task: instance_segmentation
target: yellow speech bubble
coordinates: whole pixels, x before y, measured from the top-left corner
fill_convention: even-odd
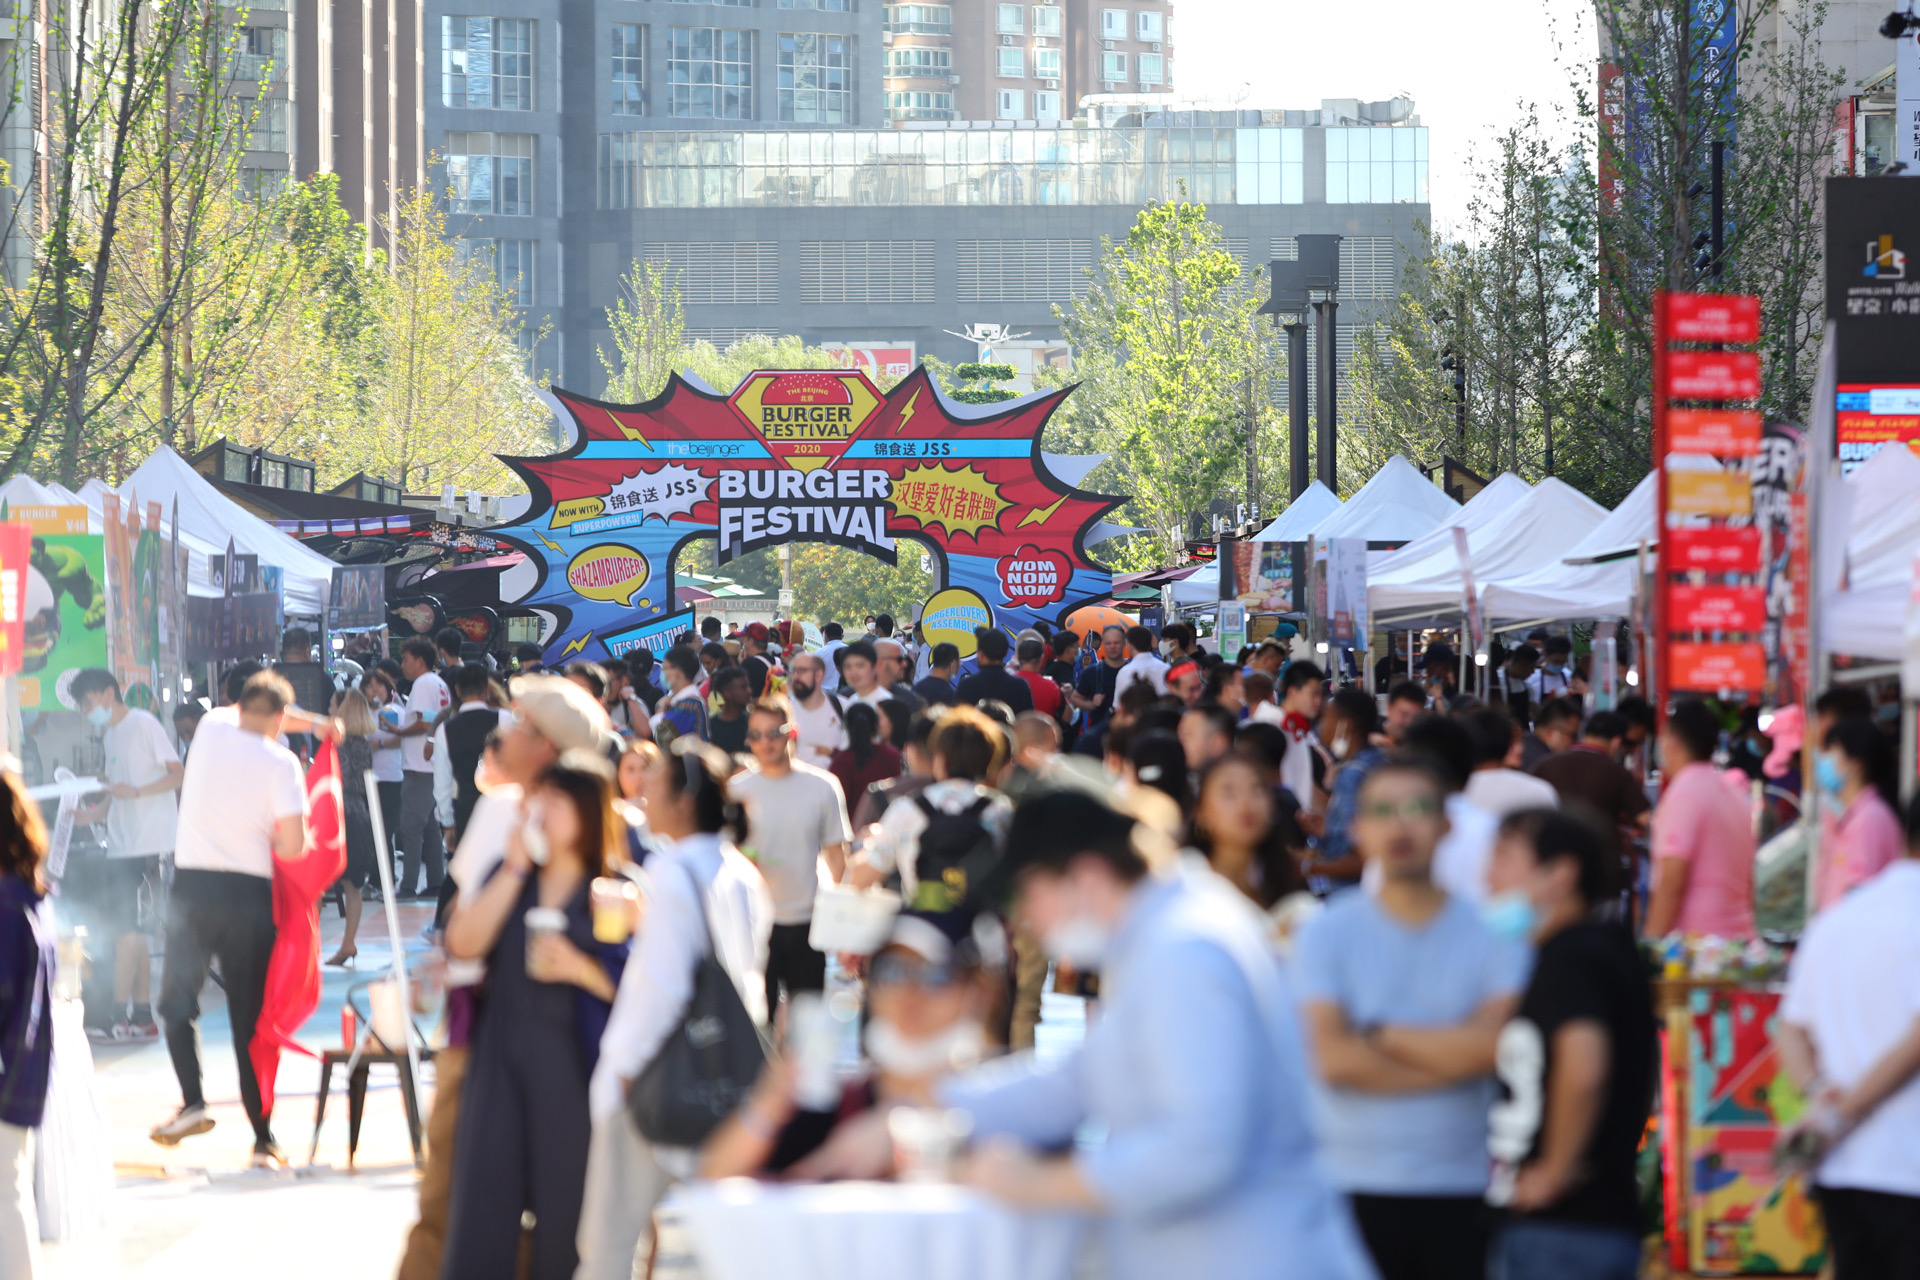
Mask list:
[[[599,516],[605,509],[605,500],[599,497],[581,497],[562,501],[555,504],[548,528],[556,529],[568,526],[576,522]]]
[[[977,535],[980,529],[995,526],[1001,512],[1012,504],[1000,497],[998,486],[971,464],[955,471],[941,466],[917,466],[907,469],[900,479],[893,483],[891,500],[897,514],[917,520],[924,529],[930,530],[936,525],[944,526],[949,537],[963,533]]]
[[[569,587],[586,598],[630,605],[633,596],[650,577],[650,566],[644,555],[624,545],[608,543],[590,547],[574,556],[569,563],[566,576]]]
[[[993,625],[992,608],[976,592],[963,588],[948,588],[937,593],[927,600],[923,608],[920,625],[924,637],[929,644],[950,642],[956,645],[963,658],[972,657],[977,649],[976,627]]]

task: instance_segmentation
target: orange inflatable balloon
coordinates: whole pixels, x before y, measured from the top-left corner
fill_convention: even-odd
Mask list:
[[[1076,610],[1067,616],[1063,625],[1084,638],[1089,631],[1098,632],[1108,626],[1117,625],[1125,629],[1137,624],[1138,620],[1110,606],[1088,605]]]

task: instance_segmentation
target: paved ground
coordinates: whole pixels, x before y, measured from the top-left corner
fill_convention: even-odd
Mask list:
[[[92,1045],[116,1175],[112,1238],[49,1246],[46,1269],[55,1280],[207,1280],[268,1274],[278,1280],[390,1277],[414,1214],[416,1185],[403,1108],[393,1072],[376,1067],[369,1091],[356,1171],[347,1171],[347,1109],[343,1081],[336,1072],[316,1163],[306,1164],[320,1071],[319,1062],[286,1054],[280,1072],[274,1131],[293,1167],[271,1173],[248,1170],[252,1136],[238,1097],[230,1030],[219,990],[209,983],[201,1022],[206,1093],[218,1126],[170,1150],[150,1142],[146,1132],[180,1105],[178,1088],[163,1043]],[[323,969],[322,1004],[296,1038],[315,1051],[339,1045],[341,1004],[350,986],[387,969],[390,954],[384,917],[370,909],[361,931],[357,969]],[[336,911],[323,911],[323,956],[336,950],[343,924]],[[431,908],[407,904],[400,911],[402,933],[411,941]],[[431,1105],[431,1067],[427,1068],[422,1107]]]

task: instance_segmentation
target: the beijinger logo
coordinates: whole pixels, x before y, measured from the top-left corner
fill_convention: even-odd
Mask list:
[[[894,563],[894,541],[887,533],[886,516],[892,481],[883,470],[797,470],[762,468],[721,470],[718,476],[719,564],[761,547],[799,539],[837,543],[865,551],[888,563]]]

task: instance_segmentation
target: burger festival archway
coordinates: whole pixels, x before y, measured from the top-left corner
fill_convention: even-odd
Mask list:
[[[952,403],[920,367],[884,395],[859,370],[754,372],[726,396],[673,376],[659,396],[641,405],[612,405],[555,389],[578,429],[568,450],[545,458],[501,458],[528,483],[533,500],[525,517],[488,532],[527,551],[538,578],[518,603],[554,617],[543,646],[546,662],[617,657],[641,646],[660,654],[693,620],[675,596],[673,571],[680,550],[695,539],[716,539],[720,564],[759,548],[794,541],[821,541],[854,548],[891,565],[904,538],[925,546],[932,554],[938,587],[922,609],[923,628],[930,639],[952,639],[970,656],[973,626],[1018,630],[1039,619],[1056,623],[1079,606],[1111,595],[1111,572],[1089,559],[1084,541],[1100,517],[1125,500],[1068,486],[1048,471],[1040,449],[1041,430],[1069,390],[1041,393],[987,407]]]

